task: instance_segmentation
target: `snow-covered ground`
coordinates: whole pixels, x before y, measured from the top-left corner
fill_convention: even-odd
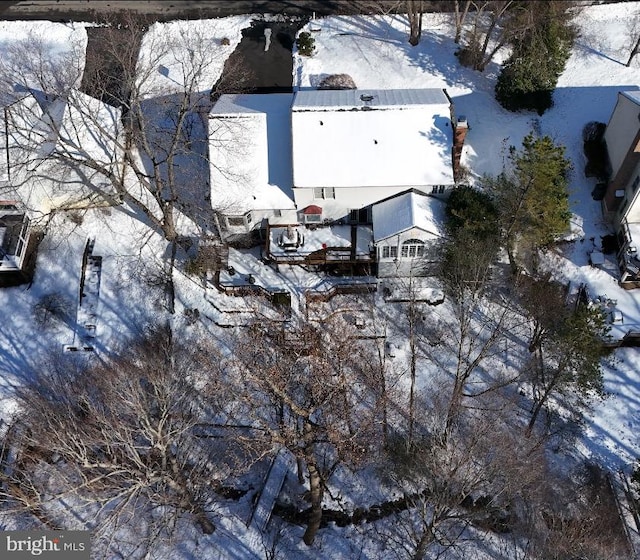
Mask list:
[[[624,292],[608,270],[589,266],[588,254],[608,231],[602,220],[599,205],[590,196],[595,181],[584,178],[581,131],[585,123],[593,120],[607,122],[620,90],[637,89],[640,82],[640,59],[625,67],[629,46],[625,27],[630,15],[640,11],[640,1],[585,8],[576,21],[582,33],[554,94],[554,107],[540,117],[533,113],[510,114],[494,101],[493,89],[501,61],[508,53],[502,52],[483,74],[461,67],[454,55],[457,46],[452,41],[452,17],[447,14],[425,14],[423,38],[418,47],[410,47],[405,17],[333,17],[311,21],[307,27],[316,39],[316,53],[311,59],[294,55],[294,86],[313,87],[327,74],[349,73],[359,88],[446,88],[454,103],[457,115],[465,115],[470,125],[462,160],[474,177],[501,172],[509,145],[518,145],[532,127],[564,144],[575,167],[571,183],[573,239],[549,257],[548,266],[563,280],[587,284],[592,295],[606,295],[624,315],[626,324],[640,323],[640,291]],[[125,208],[89,210],[79,218],[77,214],[59,214],[40,248],[33,284],[0,291],[0,418],[9,419],[12,406],[11,387],[27,378],[38,364],[74,341],[82,253],[88,238],[96,239],[94,254],[104,257],[95,344],[98,353],[115,351],[149,324],[167,318],[160,290],[155,286],[165,248],[163,241],[146,226],[141,218]],[[597,404],[587,418],[579,449],[609,468],[628,467],[640,453],[640,352],[635,348],[616,349],[605,367],[607,399]],[[252,21],[249,16],[187,23],[155,24],[143,46],[141,57],[151,58],[154,42],[163,39],[179,47],[174,56],[157,61],[157,71],[148,81],[148,94],[174,87],[188,73],[189,53],[182,48],[191,36],[206,43],[211,62],[205,76],[192,76],[205,92],[218,78],[222,65],[240,39],[241,29]],[[175,319],[185,337],[206,332],[224,344],[228,332],[217,326],[219,312],[236,299],[204,289],[201,283],[176,271],[177,314]],[[265,557],[263,541],[237,517],[225,513],[216,533],[167,556],[173,558],[238,558]],[[281,267],[279,273],[261,263],[259,252],[230,252],[230,262],[240,274],[253,274],[264,287],[284,288],[293,292],[293,306],[304,305],[304,291],[327,280],[294,267]],[[37,29],[55,52],[87,38],[83,27],[45,22],[3,22],[0,26],[0,50],[8,48],[29,29]],[[322,532],[316,549],[294,544],[287,552],[289,558],[356,557],[362,538],[359,527]],[[35,321],[39,305],[52,299],[64,310],[46,323]],[[190,324],[184,311],[199,309],[201,325]],[[426,367],[420,373],[426,378],[431,374]],[[226,36],[231,45],[220,44]]]
[[[607,296],[623,314],[625,325],[640,324],[640,293],[619,288],[611,266],[595,268],[588,265],[588,253],[599,246],[601,236],[611,233],[603,222],[599,204],[590,197],[596,180],[584,178],[583,168],[586,162],[582,149],[582,129],[588,121],[608,122],[620,90],[637,90],[640,85],[640,60],[636,58],[629,68],[625,66],[630,46],[627,27],[632,15],[640,12],[640,2],[586,7],[576,19],[580,34],[554,95],[554,106],[542,116],[526,112],[514,114],[505,110],[495,101],[493,90],[500,63],[509,53],[502,50],[482,74],[460,66],[454,54],[456,47],[451,38],[451,14],[430,14],[425,18],[422,42],[415,48],[407,44],[407,23],[404,17],[335,17],[313,21],[307,27],[315,39],[316,53],[311,59],[296,55],[294,62],[294,84],[301,88],[316,86],[325,75],[348,73],[359,88],[445,87],[453,101],[456,114],[466,116],[470,126],[461,162],[477,177],[501,172],[510,145],[519,147],[524,136],[534,129],[563,145],[574,166],[570,187],[572,212],[572,241],[563,247],[561,255],[550,255],[549,265],[560,279],[578,284],[585,282],[592,297]],[[592,454],[610,468],[628,467],[640,453],[640,438],[637,427],[640,397],[640,352],[636,349],[618,349],[605,367],[608,398],[597,405],[589,416],[583,444],[587,455]]]

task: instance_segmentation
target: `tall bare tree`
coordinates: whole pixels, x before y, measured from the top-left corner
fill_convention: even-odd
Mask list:
[[[633,60],[640,51],[640,13],[636,9],[634,14],[628,17],[626,23],[626,36],[629,42],[630,48],[630,53],[625,66],[630,67]]]
[[[473,534],[468,530],[475,526],[477,531],[491,527],[506,527],[512,521],[512,513],[536,495],[538,487],[544,480],[546,469],[543,450],[524,440],[509,427],[506,416],[492,412],[464,411],[446,439],[441,438],[428,428],[437,427],[437,419],[425,421],[427,428],[409,449],[404,443],[388,448],[387,467],[392,481],[401,493],[406,510],[398,512],[393,521],[387,520],[377,529],[399,558],[418,560],[437,557],[452,548],[457,548],[461,557],[471,556],[474,549]],[[440,399],[430,399],[425,405],[425,415],[446,415],[446,394]],[[470,546],[469,550],[464,549],[465,540]]]
[[[87,54],[86,74],[78,61],[85,60],[81,45],[77,45],[68,54],[46,64],[23,66],[24,50],[37,51],[38,57],[33,60],[47,60],[46,43],[33,39],[15,45],[0,66],[0,83],[6,95],[19,89],[19,101],[9,108],[11,144],[23,155],[11,162],[15,182],[50,182],[54,193],[65,185],[64,177],[73,175],[73,182],[94,195],[112,201],[122,201],[125,207],[167,240],[167,307],[172,313],[174,305],[172,272],[177,250],[178,218],[184,212],[195,221],[207,215],[206,201],[209,170],[207,124],[201,115],[208,113],[212,83],[224,52],[210,29],[181,22],[170,23],[175,28],[168,32],[157,26],[149,28],[144,23],[132,17],[101,29],[101,43]],[[76,90],[81,85],[86,94]],[[229,88],[231,80],[224,81]]]
[[[532,354],[527,374],[533,390],[532,415],[525,434],[530,435],[542,410],[553,399],[565,396],[569,401],[586,400],[590,397],[603,393],[603,383],[601,363],[603,357],[602,342],[608,329],[604,313],[601,309],[580,303],[575,309],[570,309],[565,301],[563,288],[547,279],[522,279],[519,289],[525,313],[531,323],[531,333],[529,350]]]
[[[202,385],[216,362],[209,348],[200,348],[195,344],[184,346],[175,341],[168,329],[155,329],[115,358],[87,367],[74,356],[72,361],[44,365],[33,382],[18,389],[18,406],[15,468],[3,475],[5,497],[33,513],[54,517],[62,512],[61,503],[71,503],[75,514],[83,517],[99,539],[103,540],[140,517],[166,535],[179,517],[189,513],[206,534],[216,529],[209,514],[212,495],[211,490],[225,475],[219,459],[228,452],[212,440],[199,437],[198,428],[212,413],[202,402],[197,387]]]
[[[372,442],[380,441],[377,378],[371,379],[368,371],[359,366],[364,348],[344,331],[331,333],[305,324],[299,326],[296,332],[289,332],[276,325],[255,324],[245,335],[238,337],[234,352],[233,365],[240,376],[237,397],[250,416],[255,426],[261,429],[270,444],[285,448],[294,455],[308,476],[310,509],[308,524],[303,539],[307,545],[312,545],[322,520],[322,507],[326,484],[339,465],[357,465],[366,455]]]

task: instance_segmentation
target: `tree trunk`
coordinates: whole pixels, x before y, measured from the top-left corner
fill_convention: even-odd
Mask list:
[[[466,17],[471,4],[471,0],[465,0],[465,4],[464,9],[460,12],[460,4],[459,0],[454,1],[455,17],[455,34],[454,41],[457,45],[460,42],[463,28]]]
[[[167,268],[166,273],[166,286],[167,308],[170,314],[175,314],[175,287],[173,271],[174,270],[177,248],[177,242],[175,238],[170,242],[170,256],[169,261],[166,265]]]
[[[421,38],[422,28],[422,15],[423,11],[422,0],[407,0],[408,4],[408,16],[410,29],[409,42],[413,47],[419,44]]]
[[[633,59],[638,53],[640,50],[640,35],[639,35],[634,46],[626,63],[627,68],[628,67],[630,66]]]
[[[314,541],[321,524],[322,518],[322,514],[323,486],[320,474],[314,461],[306,463],[309,475],[311,510],[307,528],[302,539],[306,545],[311,546]]]
[[[410,302],[409,317],[409,331],[410,353],[410,374],[411,378],[410,383],[409,410],[409,427],[408,442],[409,446],[413,445],[415,421],[415,394],[416,372],[416,357],[415,312],[415,303],[413,300],[413,287],[410,288],[412,301]]]
[[[432,534],[430,530],[425,530],[416,546],[415,552],[411,560],[422,560],[426,557],[427,549],[429,545],[433,540]]]

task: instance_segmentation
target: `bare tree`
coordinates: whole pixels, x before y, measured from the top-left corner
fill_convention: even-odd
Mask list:
[[[631,46],[629,56],[626,62],[626,66],[629,67],[634,59],[640,51],[640,12],[637,12],[627,18],[626,27],[626,36]]]
[[[485,369],[489,363],[504,362],[508,351],[517,351],[518,344],[516,334],[524,321],[503,291],[499,289],[499,270],[494,264],[499,242],[497,234],[487,236],[472,228],[470,219],[461,230],[451,235],[443,244],[440,276],[452,303],[445,314],[440,314],[440,321],[429,324],[423,334],[425,342],[422,347],[428,358],[441,367],[451,377],[452,385],[444,432],[454,425],[465,400],[471,398],[478,398],[509,384],[517,379],[519,372],[506,370],[503,366],[494,365],[491,375]],[[448,360],[446,356],[454,356],[454,360]]]
[[[24,157],[11,162],[15,181],[25,183],[53,181],[54,193],[64,187],[66,176],[73,177],[73,184],[112,202],[122,201],[126,209],[149,225],[167,240],[167,309],[173,313],[174,304],[172,272],[177,250],[178,218],[184,212],[195,221],[211,212],[204,207],[209,173],[207,124],[200,114],[208,112],[212,84],[222,51],[206,28],[174,22],[170,33],[156,27],[150,29],[132,16],[125,21],[104,28],[100,48],[89,53],[88,70],[81,85],[90,95],[77,91],[83,71],[76,62],[85,58],[80,46],[52,63],[23,68],[24,48],[43,52],[45,45],[28,41],[17,46],[1,64],[0,79],[6,92],[15,91],[17,83],[21,92],[20,102],[10,107],[12,142]],[[40,52],[38,60],[44,60],[47,54]],[[224,87],[231,87],[227,78]]]
[[[462,64],[482,72],[493,59],[500,49],[522,38],[544,22],[542,18],[549,17],[566,20],[575,15],[576,6],[574,2],[561,1],[553,2],[550,8],[550,16],[541,8],[549,7],[549,3],[536,0],[521,2],[514,0],[471,0],[463,3],[462,8],[457,0],[454,4],[455,30],[455,43],[462,41],[463,45],[457,54]],[[465,24],[470,13],[472,16],[470,29],[464,34]]]
[[[410,31],[408,40],[411,45],[414,46],[418,45],[421,39],[422,33],[422,20],[424,13],[424,7],[423,0],[405,0],[406,8]]]
[[[466,18],[473,3],[472,0],[465,0],[462,2],[459,0],[454,0],[455,30],[454,42],[457,44],[460,42],[462,35]]]
[[[399,511],[394,521],[386,521],[378,529],[382,537],[389,542],[398,557],[415,560],[436,557],[453,547],[460,548],[458,554],[465,557],[463,546],[465,541],[470,541],[471,551],[474,545],[471,529],[481,533],[492,530],[508,529],[514,511],[537,492],[538,486],[543,482],[546,471],[543,451],[525,442],[509,427],[505,417],[494,413],[477,414],[465,411],[445,440],[427,429],[410,449],[402,443],[388,450],[388,465],[390,477],[404,498],[405,511]],[[446,415],[446,395],[441,400],[430,400],[424,408],[430,413]],[[437,418],[425,421],[428,428],[437,427]]]
[[[70,503],[76,515],[80,514],[101,540],[140,516],[165,535],[184,513],[190,513],[206,534],[215,529],[209,514],[212,488],[221,477],[218,459],[228,452],[214,446],[212,440],[199,438],[197,430],[212,412],[202,405],[196,386],[201,385],[215,362],[209,349],[179,345],[166,328],[153,331],[116,357],[86,368],[77,360],[44,365],[36,379],[18,390],[18,421],[17,456],[14,470],[4,473],[3,484],[7,497],[29,511],[54,516],[62,512],[61,504]]]
[[[601,361],[603,355],[602,342],[607,330],[604,314],[601,309],[580,303],[575,309],[570,309],[565,302],[564,289],[547,278],[537,279],[521,279],[519,289],[524,311],[530,322],[531,332],[529,350],[532,354],[527,373],[533,392],[532,415],[525,434],[530,435],[543,408],[553,399],[567,394],[569,399],[586,398],[603,392]]]
[[[471,5],[466,5],[461,13],[456,2],[456,38],[460,39],[461,35],[464,39],[464,45],[458,53],[460,61],[464,64],[482,72],[500,48],[507,44],[518,28],[515,23],[514,10],[518,9],[518,3],[513,0],[486,0],[476,1],[472,0]],[[465,18],[471,8],[473,15],[473,20],[470,31],[464,36],[462,32]],[[489,51],[489,46],[493,41],[493,46]]]
[[[288,332],[275,325],[256,324],[243,336],[238,337],[234,352],[233,364],[240,376],[237,396],[256,427],[263,431],[267,442],[290,451],[307,471],[311,508],[307,527],[303,539],[307,545],[312,545],[322,520],[322,506],[326,483],[339,465],[356,464],[364,458],[372,442],[379,441],[377,433],[378,407],[376,385],[378,379],[368,379],[367,370],[360,369],[359,362],[364,349],[344,332],[339,335],[335,330],[330,337],[327,332],[305,324],[299,325],[296,332]]]

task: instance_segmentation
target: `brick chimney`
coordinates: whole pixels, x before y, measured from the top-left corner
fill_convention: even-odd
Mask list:
[[[465,116],[461,115],[457,119],[455,126],[454,133],[452,156],[452,161],[454,181],[457,183],[460,179],[460,161],[466,135],[468,131],[468,124]]]

